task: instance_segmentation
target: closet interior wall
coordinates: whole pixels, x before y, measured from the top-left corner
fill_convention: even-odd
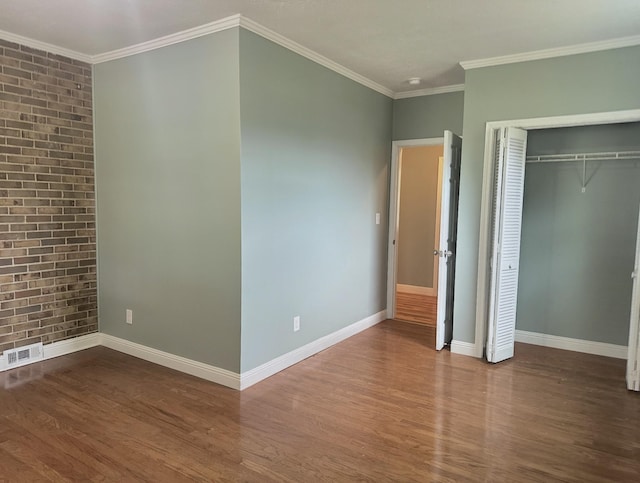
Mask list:
[[[541,162],[528,162],[526,168],[516,330],[626,346],[628,341],[632,283],[631,274],[634,264],[640,194],[640,157],[620,160],[587,161],[585,172],[583,161]],[[529,131],[527,157],[582,153],[608,153],[640,150],[640,123],[619,124]]]

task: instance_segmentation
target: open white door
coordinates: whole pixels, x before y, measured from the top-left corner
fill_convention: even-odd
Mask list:
[[[630,331],[628,347],[627,370],[627,387],[629,390],[640,391],[640,215],[639,213],[638,232],[636,246],[636,252],[634,268],[632,273],[633,281],[632,301],[630,325]]]
[[[445,345],[450,344],[452,338],[455,271],[455,257],[457,241],[457,228],[460,170],[462,139],[458,136],[449,131],[445,131],[444,140],[444,160],[442,170],[442,182],[439,247],[434,252],[434,256],[440,256],[438,268],[438,284],[436,330],[436,349],[441,350]]]
[[[486,353],[488,362],[498,362],[512,357],[514,353],[516,313],[518,284],[521,230],[527,136],[526,130],[509,127],[501,129],[496,133],[496,151],[492,247],[492,254],[490,266],[490,282],[488,324]]]

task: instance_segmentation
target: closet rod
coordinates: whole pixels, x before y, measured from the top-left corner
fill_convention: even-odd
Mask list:
[[[526,156],[526,163],[541,163],[564,162],[582,162],[582,183],[581,192],[585,194],[588,181],[587,176],[587,161],[593,161],[624,160],[640,160],[640,151],[622,151],[618,152],[584,153],[561,154],[533,156]]]
[[[585,153],[556,154],[550,155],[528,156],[526,158],[526,163],[538,163],[561,162],[592,161],[623,160],[632,160],[640,158],[640,151],[622,151],[618,152]]]

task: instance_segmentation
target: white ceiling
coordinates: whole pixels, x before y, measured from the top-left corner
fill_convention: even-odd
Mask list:
[[[236,14],[240,14],[395,92],[414,90],[406,81],[411,77],[421,77],[423,82],[417,89],[445,86],[464,83],[464,72],[458,62],[640,35],[640,0],[54,0],[0,0],[0,30],[88,55],[101,54],[178,32]]]

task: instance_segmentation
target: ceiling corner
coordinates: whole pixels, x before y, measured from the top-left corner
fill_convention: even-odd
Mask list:
[[[433,95],[457,92],[464,91],[465,85],[463,84],[456,84],[452,85],[437,87],[428,88],[410,91],[400,92],[395,93],[393,97],[395,99],[401,99]]]
[[[130,46],[104,53],[91,56],[91,61],[95,64],[109,61],[157,49],[217,32],[240,26],[241,14],[236,14],[199,26]]]

